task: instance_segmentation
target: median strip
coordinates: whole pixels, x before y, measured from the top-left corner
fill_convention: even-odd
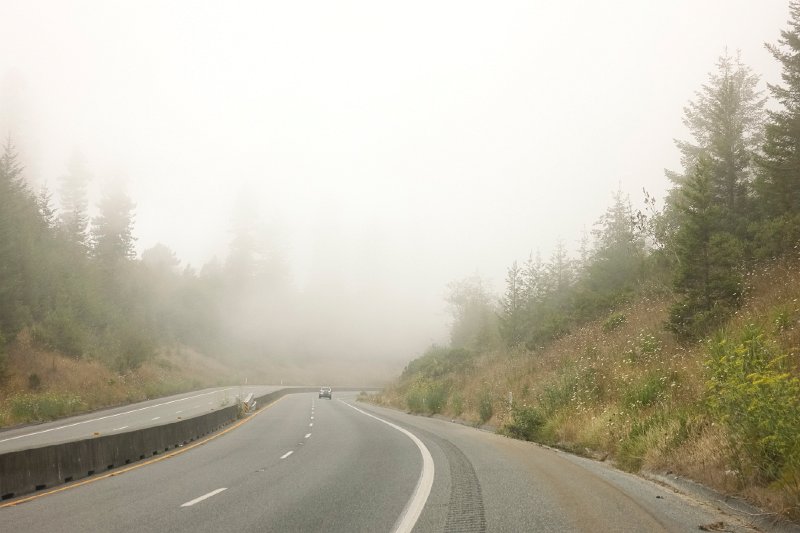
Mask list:
[[[182,398],[123,412],[91,419],[70,424],[34,432],[7,438],[0,439],[0,443],[6,442],[59,430],[98,421],[117,417],[158,407],[199,397],[226,391],[232,389],[228,388],[221,391],[214,391],[193,396]]]

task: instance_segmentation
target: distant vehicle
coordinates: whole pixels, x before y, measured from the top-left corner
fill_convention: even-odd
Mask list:
[[[322,387],[319,392],[319,398],[325,398],[332,399],[332,389],[329,387]]]

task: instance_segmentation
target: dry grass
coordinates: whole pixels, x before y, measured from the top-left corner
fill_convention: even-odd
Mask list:
[[[628,470],[674,471],[723,491],[742,495],[768,509],[797,517],[800,513],[796,495],[777,486],[764,486],[751,479],[743,479],[735,465],[725,428],[712,422],[705,409],[707,344],[681,345],[664,328],[671,300],[663,296],[643,296],[613,312],[626,317],[613,328],[603,327],[606,317],[583,327],[541,349],[531,352],[502,350],[481,356],[468,373],[447,376],[463,400],[462,418],[475,423],[479,422],[478,401],[488,390],[495,409],[489,424],[502,428],[513,418],[508,399],[511,392],[515,409],[534,409],[545,418],[534,439],[597,457],[609,457]],[[764,265],[746,275],[747,293],[743,307],[725,324],[725,331],[735,332],[752,323],[763,327],[793,363],[800,375],[800,260],[783,260]],[[402,382],[397,384],[384,394],[381,401],[405,408]],[[443,413],[455,416],[448,404]]]
[[[60,415],[128,403],[198,388],[235,383],[236,374],[219,362],[186,349],[165,350],[136,370],[121,375],[114,372],[98,361],[72,358],[37,348],[31,341],[29,333],[23,331],[10,346],[7,375],[0,390],[0,425],[9,425],[36,420],[42,416],[32,413],[21,413],[11,407],[22,398],[34,402],[41,398],[57,401],[62,398],[70,398],[77,401],[66,411],[58,411]]]
[[[98,361],[72,358],[36,347],[27,331],[23,331],[9,347],[7,374],[0,387],[0,427],[43,419],[58,417],[84,411],[135,402],[176,393],[208,387],[247,383],[299,385],[380,386],[397,373],[400,364],[389,362],[366,364],[362,361],[334,359],[297,362],[283,362],[265,358],[246,361],[234,359],[227,360],[211,358],[185,347],[177,346],[165,348],[138,369],[119,375]],[[36,409],[37,405],[45,402],[49,409]]]

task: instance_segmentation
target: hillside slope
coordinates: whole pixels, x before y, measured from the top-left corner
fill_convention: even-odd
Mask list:
[[[664,327],[672,300],[667,290],[639,296],[606,316],[535,351],[499,349],[491,353],[474,353],[437,347],[409,364],[400,379],[377,400],[419,413],[439,413],[475,424],[488,424],[513,437],[537,441],[603,459],[608,458],[629,471],[677,472],[723,491],[739,494],[766,508],[798,519],[800,515],[800,260],[774,262],[746,275],[746,302],[715,336],[697,344],[681,345]]]
[[[121,372],[96,359],[72,357],[46,349],[32,340],[29,331],[24,329],[8,347],[3,378],[0,382],[0,427],[55,419],[90,410],[135,402],[208,387],[244,384],[364,386],[378,386],[388,381],[397,372],[398,364],[392,361],[367,362],[358,359],[346,360],[329,357],[305,360],[252,357],[246,360],[239,357],[210,357],[182,345],[162,348],[136,368]]]

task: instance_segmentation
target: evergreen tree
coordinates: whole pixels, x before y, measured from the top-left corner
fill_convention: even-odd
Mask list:
[[[27,187],[14,145],[9,137],[6,141],[0,161],[0,333],[13,334],[25,324],[30,322],[30,291],[35,285],[32,280],[33,248],[41,230],[35,199]]]
[[[739,53],[734,59],[726,53],[718,59],[716,72],[709,75],[709,80],[684,109],[684,123],[692,134],[693,141],[675,141],[682,155],[683,174],[667,172],[668,176],[679,189],[694,170],[701,158],[705,158],[709,167],[709,185],[714,204],[720,207],[719,212],[726,230],[741,239],[746,237],[750,192],[754,174],[754,156],[761,141],[761,129],[765,99],[756,89],[760,79],[742,62]]]
[[[627,195],[618,189],[613,198],[613,203],[595,225],[593,232],[594,242],[593,251],[585,266],[583,275],[576,285],[574,303],[575,313],[579,319],[590,319],[616,305],[631,292],[642,278],[646,256],[644,239],[639,228]]]
[[[644,239],[638,230],[629,197],[619,190],[614,194],[612,205],[596,224],[593,233],[596,242],[592,256],[590,275],[597,278],[597,282],[605,285],[609,291],[617,291],[635,284],[640,278],[645,249]]]
[[[522,294],[525,304],[529,311],[538,302],[540,302],[543,296],[543,282],[544,266],[542,261],[540,252],[537,250],[536,254],[531,254],[526,261],[521,272],[522,282]]]
[[[135,239],[133,235],[134,215],[135,205],[121,187],[113,187],[106,193],[99,206],[100,212],[98,216],[93,219],[92,234],[92,255],[100,263],[103,268],[113,270],[136,256],[134,247]]]
[[[556,293],[564,293],[573,281],[574,274],[572,262],[569,257],[563,241],[559,239],[556,244],[546,269],[545,283],[547,293],[551,294]]]
[[[777,109],[768,111],[764,132],[764,144],[758,162],[761,168],[756,183],[756,189],[763,218],[756,228],[755,242],[758,247],[757,253],[763,257],[775,256],[793,249],[800,238],[800,2],[791,1],[789,28],[781,31],[781,37],[776,44],[765,44],[768,50],[781,63],[783,84],[767,85],[770,92],[779,105]]]
[[[24,194],[25,188],[22,178],[22,169],[17,160],[16,153],[9,137],[5,144],[0,162],[0,334],[14,330],[18,324],[16,309],[22,304],[20,291],[21,277],[18,261],[17,233],[19,204]]]
[[[43,185],[40,189],[40,191],[36,198],[37,208],[44,224],[47,229],[52,230],[56,229],[57,225],[57,212],[52,203],[52,195],[46,185]]]
[[[712,180],[715,166],[712,160],[701,156],[694,172],[681,188],[676,204],[681,223],[675,238],[676,249],[680,262],[675,278],[675,290],[681,297],[671,309],[669,327],[680,336],[686,338],[697,338],[705,333],[737,305],[741,295],[741,275],[739,271],[742,258],[742,250],[739,241],[727,231],[720,213],[723,208],[716,203]]]
[[[500,333],[507,345],[511,346],[515,346],[524,341],[525,335],[524,327],[525,315],[525,294],[523,272],[519,267],[515,260],[507,272],[506,283],[506,290],[501,302]]]
[[[87,248],[89,217],[88,212],[88,193],[87,189],[90,179],[90,175],[85,160],[78,152],[74,152],[68,164],[68,171],[60,180],[61,213],[60,218],[61,227],[68,240],[83,250]]]
[[[765,128],[765,139],[762,156],[759,161],[764,170],[759,179],[759,192],[770,217],[800,212],[800,2],[792,1],[790,5],[789,29],[781,31],[781,37],[777,44],[766,44],[767,49],[782,64],[782,78],[784,85],[768,85],[769,90],[779,105],[780,109],[768,111],[768,118]]]

